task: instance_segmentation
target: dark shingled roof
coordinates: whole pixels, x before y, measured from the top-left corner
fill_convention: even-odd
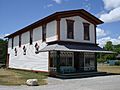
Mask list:
[[[120,54],[119,54],[115,57],[118,59],[120,59]]]
[[[84,43],[79,44],[81,43],[78,44],[74,43],[76,44],[72,43],[73,44],[67,43],[57,43],[55,44],[49,44],[44,48],[40,50],[40,52],[53,51],[67,51],[80,52],[93,52],[106,53],[114,53],[111,51],[107,51],[103,49],[95,44],[86,44],[88,43],[84,44],[86,43],[82,44]]]

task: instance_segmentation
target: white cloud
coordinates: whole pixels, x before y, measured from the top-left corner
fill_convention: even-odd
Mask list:
[[[108,10],[113,9],[119,7],[120,7],[120,0],[103,0],[104,4],[104,8]]]
[[[104,5],[104,9],[107,10],[107,11],[101,14],[100,17],[101,20],[107,23],[113,22],[120,21],[120,0],[103,0]]]
[[[89,11],[90,11],[91,7],[91,6],[92,5],[89,4],[85,5],[86,10]]]
[[[106,36],[108,34],[105,32],[106,31],[100,28],[96,28],[97,35],[98,39],[100,37]]]
[[[104,21],[105,22],[111,22],[120,21],[120,7],[119,7],[117,8],[116,8],[112,10],[108,13],[101,14],[100,19]]]
[[[52,0],[58,4],[61,4],[62,2],[62,0]]]
[[[44,8],[48,8],[53,6],[53,4],[49,4],[45,6],[44,7]]]
[[[52,7],[54,5],[52,4],[48,4],[47,7]]]
[[[58,4],[61,4],[63,2],[68,2],[70,0],[51,0]]]
[[[4,39],[4,37],[10,35],[8,34],[0,34],[0,39]]]
[[[103,47],[106,43],[107,41],[111,41],[113,44],[114,45],[120,44],[120,36],[117,38],[105,37],[97,40],[97,42],[99,45],[99,46]]]

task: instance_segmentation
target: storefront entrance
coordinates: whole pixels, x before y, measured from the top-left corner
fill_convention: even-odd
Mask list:
[[[49,71],[53,73],[59,73],[64,74],[68,73],[66,74],[71,73],[76,73],[87,72],[94,71],[96,70],[95,65],[95,53],[91,53],[75,52],[66,52],[60,51],[62,52],[57,53],[57,51],[51,51],[50,54],[50,59],[49,63],[50,61],[49,66]]]

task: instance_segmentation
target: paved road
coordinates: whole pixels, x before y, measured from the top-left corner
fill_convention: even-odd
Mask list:
[[[40,86],[33,86],[35,87],[29,86],[24,86],[26,85],[22,86],[0,86],[0,90],[120,90],[120,75],[115,75],[113,76],[109,76],[93,77],[89,78],[75,79],[70,79],[64,80],[52,78],[48,78],[49,85],[48,83],[48,85]]]

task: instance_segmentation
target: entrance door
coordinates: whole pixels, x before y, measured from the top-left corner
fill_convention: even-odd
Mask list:
[[[84,71],[84,53],[76,52],[74,54],[74,67],[75,67],[77,72],[81,72]]]

